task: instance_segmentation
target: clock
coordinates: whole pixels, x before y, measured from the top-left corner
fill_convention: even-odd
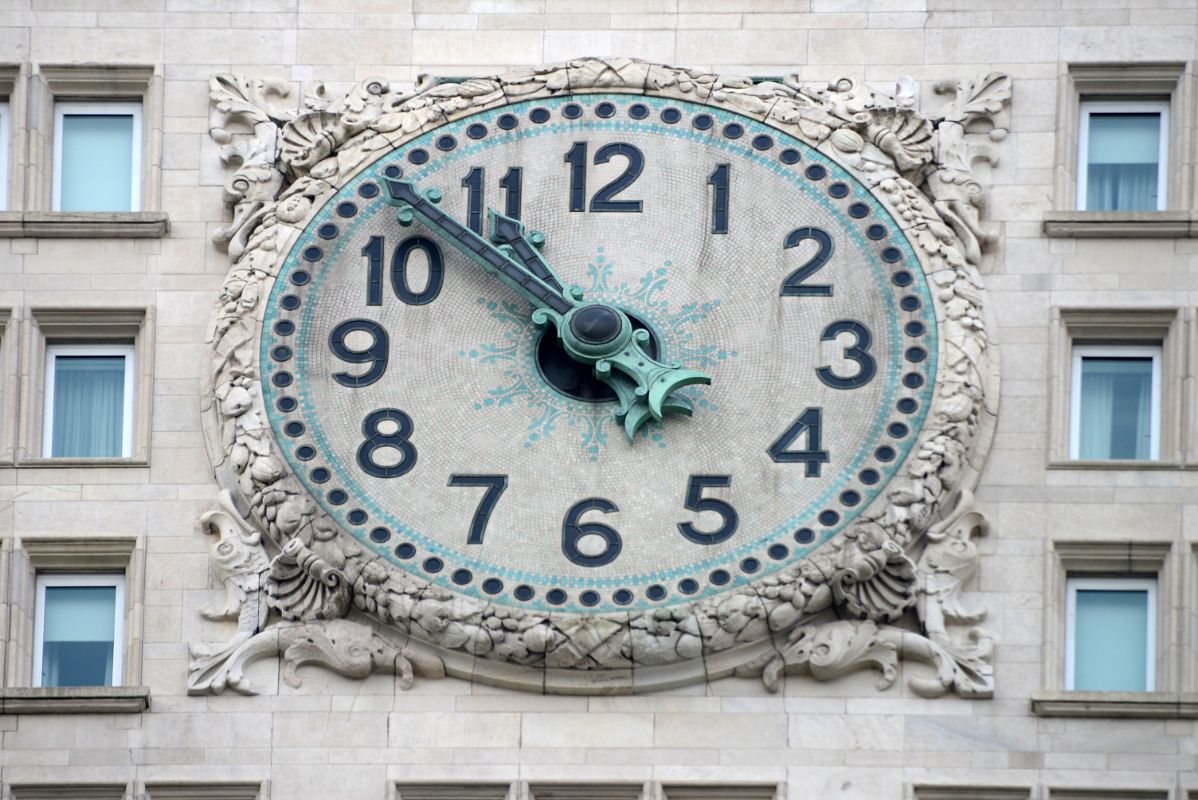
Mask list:
[[[795,138],[742,115],[682,100],[600,93],[520,102],[441,125],[374,160],[324,203],[290,251],[267,301],[260,352],[269,422],[296,477],[330,517],[378,557],[427,581],[488,602],[544,611],[599,612],[650,608],[706,597],[783,570],[837,535],[880,495],[916,440],[936,382],[937,326],[925,277],[899,223],[863,185],[835,161]]]
[[[215,399],[226,429],[220,460],[243,501],[279,548],[292,538],[290,564],[346,591],[333,616],[355,607],[463,675],[549,690],[572,690],[571,672],[607,670],[626,689],[633,669],[670,668],[653,686],[712,676],[723,653],[731,666],[773,650],[771,639],[824,612],[890,622],[914,605],[918,570],[909,551],[972,481],[989,377],[977,280],[959,253],[955,231],[896,170],[921,168],[931,128],[905,111],[854,112],[850,85],[831,98],[737,84],[629,60],[627,82],[554,66],[512,78],[484,79],[395,100],[369,82],[338,111],[304,114],[282,128],[282,155],[301,176],[268,209],[228,283],[217,329]],[[254,308],[252,335],[236,337],[220,324]]]

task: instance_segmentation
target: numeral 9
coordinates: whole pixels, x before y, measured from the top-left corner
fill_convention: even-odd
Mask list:
[[[359,364],[370,363],[369,369],[361,375],[354,375],[347,372],[333,373],[332,377],[341,385],[353,388],[360,388],[374,383],[385,373],[388,362],[389,338],[385,329],[374,321],[362,319],[351,319],[341,323],[334,328],[330,335],[329,345],[332,352],[337,358],[350,363]],[[370,345],[364,349],[352,349],[345,342],[346,337],[353,332],[369,333],[372,338]]]

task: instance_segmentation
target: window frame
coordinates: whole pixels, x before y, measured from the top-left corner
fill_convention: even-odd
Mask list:
[[[42,670],[44,643],[45,599],[46,588],[58,586],[115,587],[114,602],[113,662],[111,686],[123,686],[123,665],[125,601],[126,576],[121,573],[40,573],[36,573],[32,682],[34,688],[43,687]]]
[[[1080,460],[1080,431],[1082,364],[1085,357],[1136,358],[1150,357],[1152,362],[1150,432],[1149,455],[1147,459],[1130,459],[1134,461],[1160,461],[1161,417],[1161,362],[1164,348],[1163,344],[1103,344],[1074,342],[1071,349],[1071,362],[1068,457],[1072,460]],[[1088,459],[1102,461],[1128,461],[1129,459]]]
[[[1078,590],[1101,591],[1147,591],[1147,621],[1145,654],[1146,670],[1145,688],[1137,692],[1154,692],[1156,683],[1155,669],[1156,659],[1157,596],[1157,578],[1140,575],[1116,576],[1099,576],[1079,574],[1071,574],[1066,577],[1065,654],[1064,691],[1078,691],[1074,688],[1076,660],[1076,617],[1077,595]],[[1084,690],[1089,691],[1121,691],[1117,690]]]
[[[12,105],[8,97],[4,97],[0,102],[0,211],[8,211],[9,179],[9,167],[10,153],[12,142],[11,138],[13,126],[11,121],[12,113]]]
[[[125,358],[124,368],[121,453],[117,456],[101,456],[101,458],[130,458],[132,453],[136,364],[135,359],[136,349],[134,343],[114,342],[97,343],[61,344],[47,343],[45,350],[45,362],[42,446],[42,457],[53,459],[76,459],[85,457],[72,455],[62,456],[53,456],[55,368],[56,359],[60,356],[119,355]]]
[[[1125,114],[1155,112],[1160,115],[1159,137],[1158,142],[1157,204],[1155,209],[1139,209],[1143,211],[1165,211],[1168,207],[1168,173],[1170,102],[1162,99],[1124,100],[1093,99],[1094,95],[1083,95],[1078,102],[1078,139],[1076,172],[1077,180],[1076,208],[1080,211],[1090,211],[1087,206],[1089,140],[1090,118],[1094,113],[1121,113]],[[1130,210],[1095,209],[1118,214],[1131,213]]]
[[[143,105],[141,101],[118,100],[108,101],[88,101],[56,100],[54,106],[54,121],[52,167],[52,188],[51,211],[61,212],[63,124],[65,116],[73,115],[108,116],[131,116],[133,121],[131,165],[131,186],[130,208],[126,210],[111,210],[115,213],[141,212],[141,185],[143,178],[142,137]],[[80,212],[85,213],[108,213],[104,212]]]

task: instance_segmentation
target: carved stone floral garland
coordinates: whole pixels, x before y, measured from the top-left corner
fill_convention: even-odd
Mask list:
[[[222,644],[192,644],[188,683],[192,694],[255,691],[243,675],[247,664],[262,657],[281,656],[287,683],[298,686],[297,667],[311,662],[353,677],[393,671],[406,689],[416,677],[453,675],[536,691],[565,692],[637,691],[732,675],[759,676],[772,692],[789,672],[827,680],[864,667],[878,671],[881,688],[894,683],[901,659],[928,663],[933,672],[913,670],[907,685],[918,695],[992,696],[991,639],[974,625],[985,615],[961,602],[962,586],[976,573],[978,554],[972,539],[988,529],[971,496],[992,437],[998,396],[996,355],[986,333],[978,268],[982,249],[992,238],[978,222],[984,191],[970,169],[975,160],[996,160],[989,143],[1002,140],[1011,79],[998,73],[935,87],[952,97],[937,117],[912,111],[910,94],[882,95],[849,80],[817,86],[726,77],[630,59],[584,59],[443,85],[423,77],[412,92],[396,92],[385,79],[367,79],[340,99],[329,99],[320,83],[304,95],[299,109],[280,106],[292,89],[284,81],[217,74],[211,80],[212,136],[235,171],[225,190],[233,220],[213,236],[232,259],[208,335],[213,358],[204,371],[203,420],[223,500],[200,521],[213,536],[212,565],[229,593],[224,608],[203,611],[209,618],[237,617],[237,635]],[[366,553],[323,514],[289,473],[265,422],[255,353],[262,306],[281,263],[311,210],[378,154],[449,120],[495,106],[536,97],[616,89],[687,99],[729,108],[796,136],[852,169],[889,207],[917,245],[934,293],[942,341],[934,404],[916,450],[879,502],[835,541],[788,570],[712,599],[630,615],[549,615],[488,605],[445,591]]]

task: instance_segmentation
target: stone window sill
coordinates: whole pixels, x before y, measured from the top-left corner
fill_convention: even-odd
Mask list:
[[[150,692],[148,687],[29,687],[0,689],[0,714],[69,714],[104,713],[140,713],[148,710],[150,703]]]
[[[1180,462],[1163,460],[1109,459],[1067,459],[1049,461],[1048,469],[1111,470],[1176,470],[1184,468]]]
[[[1031,693],[1031,713],[1043,717],[1072,717],[1146,719],[1198,719],[1198,693],[1160,692],[1095,692],[1073,691],[1039,691]]]
[[[1178,211],[1146,211],[1134,212],[1090,211],[1049,211],[1043,215],[1043,232],[1049,238],[1198,238],[1198,213],[1182,210]]]
[[[35,458],[24,458],[16,462],[13,466],[24,468],[144,468],[149,466],[149,460],[142,458],[131,458],[109,457],[94,458],[64,457],[53,458],[49,457],[37,457]]]
[[[163,238],[169,233],[169,219],[166,212],[0,212],[0,238]]]

